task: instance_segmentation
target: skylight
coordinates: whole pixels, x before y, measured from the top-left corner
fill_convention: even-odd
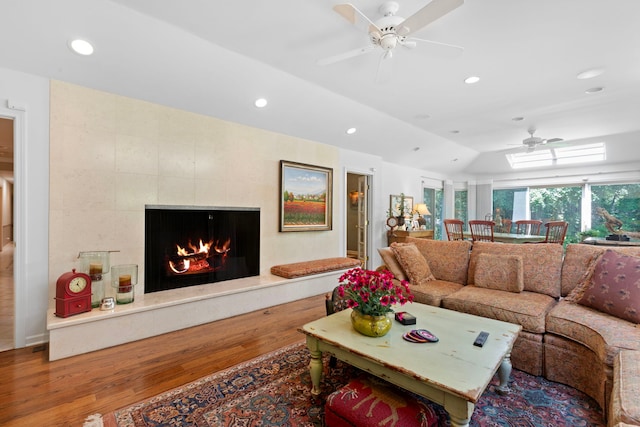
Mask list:
[[[506,154],[507,159],[513,169],[537,167],[557,165],[570,165],[605,160],[606,156],[605,142],[598,143],[558,147],[544,148],[540,148],[530,152],[522,152]]]

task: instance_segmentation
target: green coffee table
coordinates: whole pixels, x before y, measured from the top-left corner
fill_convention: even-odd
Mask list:
[[[409,312],[417,317],[417,325],[402,325],[395,321],[389,333],[385,337],[372,338],[361,335],[350,326],[350,308],[307,324],[300,329],[306,336],[307,345],[311,353],[310,372],[312,383],[312,394],[319,394],[323,368],[322,353],[328,353],[343,361],[424,397],[443,406],[450,416],[452,426],[468,426],[475,405],[497,371],[500,379],[499,391],[506,393],[511,370],[510,352],[522,326],[412,302],[398,309]],[[439,342],[418,344],[405,341],[402,336],[405,332],[418,328],[427,329],[439,338]],[[489,336],[483,347],[477,347],[472,344],[481,331],[489,331]]]

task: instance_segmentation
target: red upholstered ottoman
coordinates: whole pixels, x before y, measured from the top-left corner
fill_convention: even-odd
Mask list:
[[[398,388],[390,384],[372,377],[361,377],[352,381],[340,389],[328,396],[325,406],[325,426],[330,427],[431,427],[438,425],[438,416],[432,407]]]

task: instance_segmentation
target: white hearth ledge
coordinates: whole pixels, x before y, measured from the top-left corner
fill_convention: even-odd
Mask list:
[[[136,295],[134,303],[117,306],[112,311],[102,311],[96,308],[89,312],[66,318],[55,317],[53,307],[47,312],[47,328],[49,332],[49,360],[56,360],[118,345],[202,324],[329,292],[337,285],[339,276],[347,270],[339,270],[325,273],[291,279],[287,279],[269,274],[147,294]]]

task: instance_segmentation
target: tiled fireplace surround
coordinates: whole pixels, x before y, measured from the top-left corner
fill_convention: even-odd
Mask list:
[[[339,244],[337,232],[278,233],[279,159],[338,168],[338,154],[336,148],[129,98],[54,81],[51,85],[50,122],[49,293],[51,303],[47,317],[51,361],[204,323],[326,292],[335,286],[339,273],[329,273],[301,279],[283,279],[269,274],[270,267],[279,264],[335,256]],[[111,255],[111,264],[137,263],[144,278],[144,207],[149,204],[164,205],[256,207],[261,209],[260,275],[251,277],[144,295],[143,284],[136,287],[135,303],[117,306],[113,313],[97,310],[64,319],[53,316],[53,301],[57,276],[79,266],[77,252],[93,250],[116,250]]]

